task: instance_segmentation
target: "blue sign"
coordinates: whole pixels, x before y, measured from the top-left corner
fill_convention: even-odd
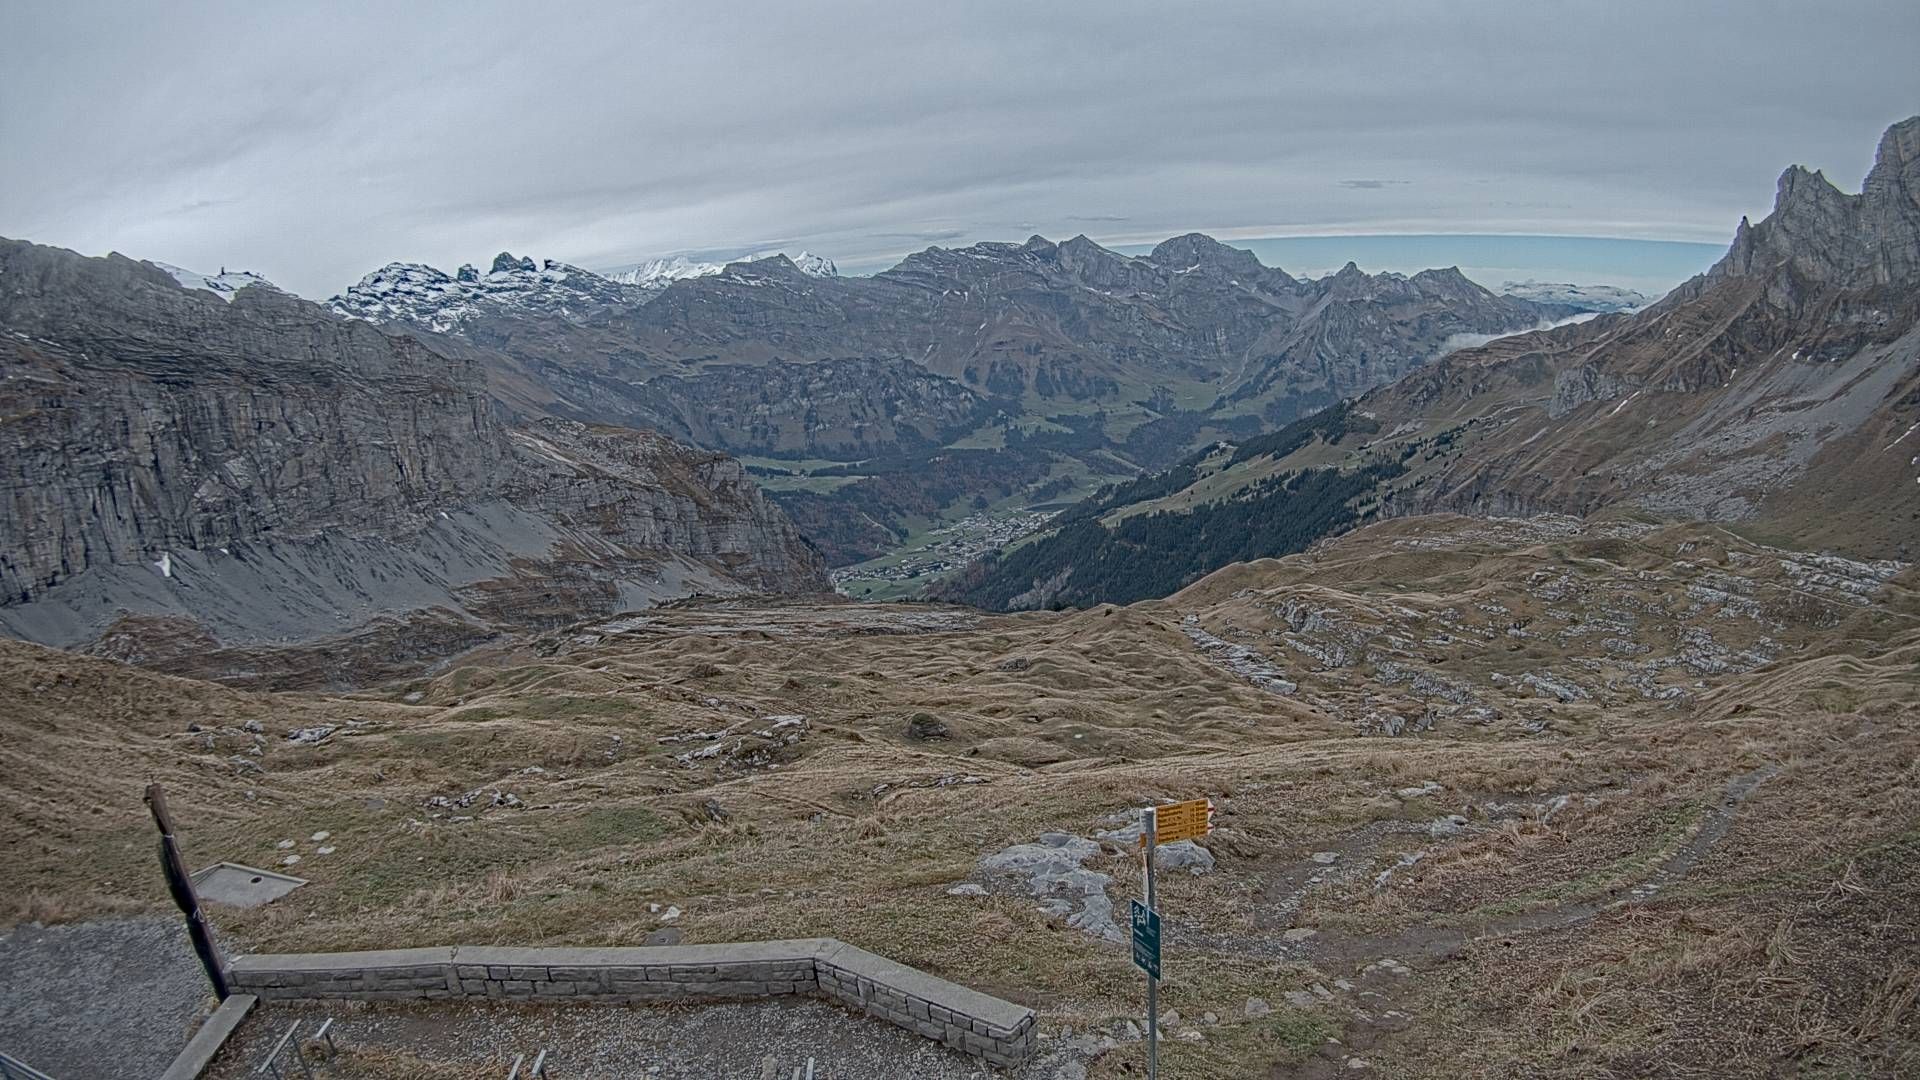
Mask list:
[[[1159,915],[1136,899],[1131,901],[1130,914],[1133,963],[1154,979],[1159,979],[1161,975],[1161,921]]]

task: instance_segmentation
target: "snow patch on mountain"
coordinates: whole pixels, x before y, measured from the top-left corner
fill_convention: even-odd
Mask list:
[[[218,275],[207,275],[169,264],[155,261],[149,263],[170,275],[184,288],[205,290],[216,294],[230,303],[239,289],[254,286],[280,291],[274,284],[265,278],[249,271],[230,271],[223,267]]]

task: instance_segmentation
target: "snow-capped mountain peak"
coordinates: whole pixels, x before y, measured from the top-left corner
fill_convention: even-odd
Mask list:
[[[391,263],[371,273],[328,304],[336,313],[377,323],[402,321],[440,333],[455,332],[465,322],[482,315],[542,313],[575,319],[609,307],[637,305],[649,299],[654,291],[553,260],[541,262],[504,252],[493,259],[486,273],[467,263],[451,276],[436,268],[417,263]]]
[[[665,259],[654,259],[613,275],[611,280],[623,284],[655,289],[664,288],[673,281],[719,274],[724,268],[724,264],[693,261],[683,255]]]
[[[207,275],[162,262],[149,263],[169,274],[184,288],[201,289],[212,292],[230,303],[240,289],[252,286],[258,286],[278,291],[278,287],[260,275],[247,271],[229,271],[223,266],[218,275]]]
[[[801,272],[815,277],[830,277],[837,276],[837,267],[831,259],[802,250],[798,255],[792,257],[792,261]]]

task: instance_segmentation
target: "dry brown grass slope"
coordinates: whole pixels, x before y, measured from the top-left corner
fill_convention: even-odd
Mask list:
[[[1898,1075],[1916,1064],[1914,864],[1920,853],[1920,608],[1913,569],[1780,552],[1712,527],[1559,519],[1513,522],[1441,517],[1387,521],[1286,560],[1231,567],[1162,602],[1003,617],[922,606],[694,605],[541,637],[440,674],[351,695],[252,694],[23,645],[2,645],[0,849],[16,919],[165,906],[138,789],[149,778],[168,783],[191,862],[296,863],[313,883],[265,910],[220,913],[221,931],[238,947],[308,949],[470,942],[630,944],[673,924],[690,940],[833,935],[1040,1008],[1046,1029],[1109,1030],[1138,1011],[1139,984],[1126,956],[999,884],[986,898],[947,895],[988,854],[1054,829],[1090,836],[1116,812],[1153,800],[1211,794],[1221,807],[1211,876],[1164,875],[1169,971],[1163,1000],[1204,1037],[1169,1040],[1167,1076],[1332,1075],[1357,1057],[1391,1076]],[[1139,890],[1135,861],[1113,845],[1090,861],[1119,906]],[[1093,1064],[1095,1076],[1139,1075],[1140,1045],[1124,1041]],[[944,738],[908,734],[920,716],[945,726]],[[286,736],[330,724],[318,743]],[[1248,1019],[1253,996],[1275,1011]]]

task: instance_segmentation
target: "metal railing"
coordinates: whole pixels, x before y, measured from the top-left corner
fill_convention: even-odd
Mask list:
[[[0,1053],[0,1080],[54,1080],[49,1075],[26,1064],[4,1053]]]

